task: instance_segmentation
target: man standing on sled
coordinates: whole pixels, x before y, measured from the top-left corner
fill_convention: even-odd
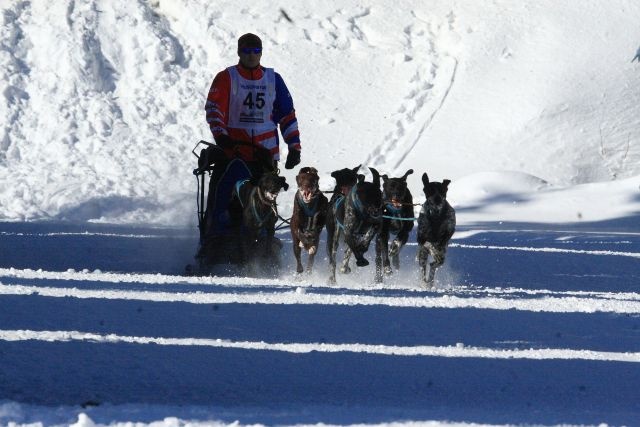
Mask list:
[[[276,164],[280,157],[277,127],[288,146],[288,154],[284,168],[291,169],[300,163],[300,141],[297,121],[291,96],[281,76],[272,69],[261,66],[262,42],[258,36],[247,32],[238,39],[237,53],[239,57],[239,63],[218,73],[212,82],[205,105],[206,117],[218,149],[217,160],[211,175],[204,228],[201,232],[203,244],[224,232],[229,220],[227,210],[233,186],[239,180],[252,177],[256,179],[265,172],[277,169]],[[220,149],[225,155],[220,156]]]

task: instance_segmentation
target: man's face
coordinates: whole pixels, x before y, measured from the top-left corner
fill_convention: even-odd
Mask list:
[[[238,53],[240,60],[241,65],[246,68],[253,69],[259,66],[262,53],[262,48],[249,46],[245,46],[238,49]]]

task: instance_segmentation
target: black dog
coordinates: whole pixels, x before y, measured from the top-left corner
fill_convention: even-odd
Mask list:
[[[331,175],[336,181],[332,196],[329,202],[326,224],[327,232],[327,251],[329,256],[330,266],[329,284],[336,284],[335,269],[336,271],[336,257],[340,240],[344,230],[345,204],[345,198],[361,176],[363,180],[365,175],[358,175],[358,171],[361,165],[351,169],[346,168],[332,172]],[[345,250],[343,262],[339,272],[344,273],[350,273],[349,260],[351,255],[351,251],[347,245]]]
[[[312,167],[302,167],[296,177],[298,189],[295,196],[292,218],[290,223],[293,246],[293,250],[297,264],[297,273],[301,273],[304,271],[301,259],[301,251],[303,247],[308,253],[307,273],[311,273],[313,266],[315,255],[317,252],[321,232],[325,225],[328,206],[328,199],[319,191],[319,178],[317,170]]]
[[[383,183],[383,199],[384,207],[383,211],[384,217],[379,237],[382,250],[382,266],[385,274],[392,274],[391,264],[392,262],[394,267],[397,271],[399,268],[399,253],[401,249],[406,243],[410,233],[414,226],[415,215],[413,209],[413,198],[406,181],[408,175],[412,174],[414,170],[410,169],[402,177],[396,178],[390,178],[386,175],[382,175]],[[390,234],[395,236],[390,248],[388,243]]]
[[[249,255],[253,253],[262,256],[271,261],[275,259],[274,243],[275,225],[278,218],[276,199],[281,189],[287,190],[289,186],[284,178],[272,173],[265,173],[258,181],[256,185],[252,180],[240,181],[235,185],[232,195],[232,201],[229,208],[230,216],[235,219],[237,228],[241,231],[237,234],[242,242],[242,259],[245,263],[250,260]],[[264,250],[262,254],[258,253],[260,249]],[[238,220],[242,221],[239,225]]]
[[[344,229],[345,241],[355,256],[357,266],[365,266],[370,263],[364,258],[364,254],[368,249],[370,243],[374,236],[378,236],[382,225],[382,193],[380,189],[380,175],[376,169],[370,167],[373,177],[373,182],[366,182],[362,177],[352,189],[345,199]],[[376,282],[382,281],[380,238],[376,238],[376,269],[375,278]]]
[[[446,200],[446,196],[450,180],[446,179],[441,182],[429,182],[428,176],[425,172],[422,176],[423,188],[426,199],[419,214],[417,235],[418,249],[418,259],[423,283],[426,288],[433,288],[436,269],[444,263],[447,246],[450,239],[455,232],[456,220],[455,211]],[[426,274],[426,265],[429,254],[433,258],[427,278]]]

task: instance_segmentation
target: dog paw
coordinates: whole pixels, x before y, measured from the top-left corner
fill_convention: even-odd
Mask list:
[[[351,273],[351,268],[347,265],[345,266],[340,267],[340,273],[344,274],[348,274]]]
[[[336,277],[329,277],[329,279],[327,281],[328,284],[331,285],[336,285],[337,283],[336,279],[334,278]]]
[[[300,241],[298,245],[300,248],[304,249],[304,245],[302,241]]]
[[[435,284],[434,281],[430,281],[426,279],[423,279],[422,282],[422,288],[426,290],[432,290],[435,288]]]
[[[313,247],[310,247],[309,251],[308,251],[310,255],[315,255],[315,254],[317,250],[316,246],[311,246]]]
[[[385,266],[384,269],[384,274],[387,275],[391,275],[393,272],[392,268],[389,266]]]
[[[376,275],[374,278],[374,282],[375,284],[379,284],[383,283],[383,276],[381,275]]]
[[[358,267],[362,267],[370,265],[369,264],[369,262],[364,258],[359,258],[361,259],[357,259],[356,264]]]
[[[434,276],[433,278],[430,274],[423,277],[422,278],[422,287],[425,289],[434,289],[436,286],[436,282]]]

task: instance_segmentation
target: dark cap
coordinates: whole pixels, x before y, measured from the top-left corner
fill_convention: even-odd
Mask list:
[[[262,48],[262,42],[260,38],[256,35],[251,33],[249,33],[242,35],[238,40],[238,49],[244,47],[257,47]]]

